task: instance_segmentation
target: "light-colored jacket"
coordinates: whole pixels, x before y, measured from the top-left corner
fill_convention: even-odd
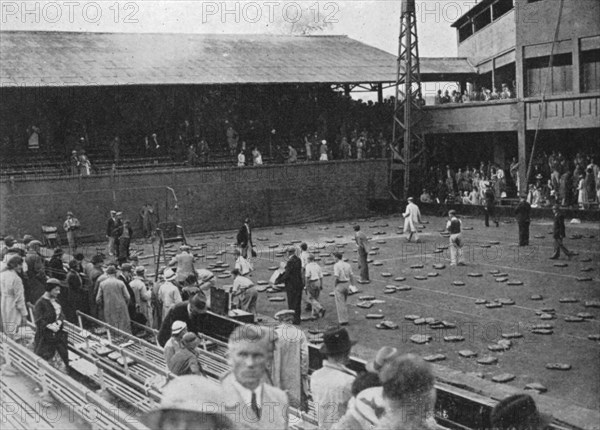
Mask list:
[[[18,330],[27,314],[27,309],[25,303],[23,282],[15,270],[6,270],[0,273],[0,315],[3,332],[12,338],[16,335]]]
[[[421,216],[420,211],[417,205],[411,202],[407,206],[405,212],[402,216],[405,218],[404,229],[405,232],[409,230],[412,231],[416,231],[416,224],[421,222]]]

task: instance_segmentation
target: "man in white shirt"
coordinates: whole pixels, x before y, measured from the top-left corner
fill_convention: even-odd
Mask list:
[[[446,225],[446,229],[450,234],[449,243],[451,262],[451,266],[456,266],[458,261],[458,266],[465,266],[462,248],[463,247],[462,232],[461,234],[462,227],[462,223],[456,216],[456,211],[451,209],[448,213],[449,219]]]
[[[164,283],[160,285],[158,292],[158,299],[162,306],[162,313],[163,319],[167,315],[170,309],[182,301],[181,295],[179,289],[172,282],[177,278],[175,273],[171,268],[166,268],[163,273]]]
[[[312,317],[317,318],[324,317],[326,310],[318,301],[323,282],[323,274],[321,268],[315,260],[315,256],[309,253],[307,260],[308,262],[304,270],[305,286],[308,296],[308,300],[311,306]]]
[[[258,293],[252,281],[246,277],[242,275],[238,269],[234,269],[231,273],[234,278],[233,283],[233,287],[231,292],[232,298],[237,298],[239,308],[244,311],[249,312],[256,315],[256,305],[258,297]]]
[[[288,430],[288,398],[285,392],[264,382],[267,372],[267,365],[273,359],[274,345],[272,331],[264,327],[249,325],[243,325],[236,328],[230,336],[228,360],[232,371],[222,378],[221,385],[224,391],[223,414],[235,422],[235,429]]]
[[[182,245],[180,248],[180,253],[173,257],[170,261],[168,265],[171,267],[176,266],[176,278],[177,282],[181,283],[185,282],[187,278],[191,275],[195,274],[194,261],[194,256],[190,253],[191,247],[187,245]]]
[[[234,255],[236,258],[234,268],[238,270],[242,276],[248,276],[253,271],[253,267],[251,263],[244,257],[239,249],[234,249]]]
[[[325,332],[324,337],[324,342],[321,348],[321,353],[327,357],[323,362],[323,367],[312,374],[310,382],[319,429],[330,429],[345,414],[349,400],[352,396],[351,389],[356,373],[344,366],[348,363],[352,346],[355,342],[351,342],[347,330],[343,328],[336,328]]]
[[[335,280],[334,291],[338,320],[339,324],[343,326],[347,325],[349,320],[347,308],[347,299],[349,292],[349,286],[354,284],[354,278],[350,264],[342,260],[342,254],[338,252],[333,254],[336,260],[336,262],[333,267]]]
[[[404,227],[404,233],[406,234],[406,238],[407,242],[410,242],[414,234],[415,242],[419,242],[416,225],[418,223],[422,223],[420,211],[418,207],[414,202],[413,198],[409,196],[407,206],[403,216],[405,218]]]

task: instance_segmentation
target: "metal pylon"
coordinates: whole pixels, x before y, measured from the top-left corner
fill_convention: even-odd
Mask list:
[[[397,62],[397,72],[392,144],[389,174],[389,188],[392,195],[395,199],[399,199],[398,193],[401,179],[403,179],[403,199],[408,197],[411,178],[411,165],[422,153],[424,149],[424,141],[423,137],[415,133],[413,129],[415,124],[420,120],[422,111],[421,106],[417,100],[417,96],[422,100],[416,14],[415,0],[403,0],[400,22],[399,51]],[[399,173],[403,168],[404,174]]]

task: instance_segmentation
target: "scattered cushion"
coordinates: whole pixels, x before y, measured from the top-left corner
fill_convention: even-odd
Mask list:
[[[468,275],[467,276],[476,278],[484,276],[480,273],[468,273]]]
[[[569,370],[573,367],[569,364],[563,363],[547,363],[545,367],[550,370]]]
[[[445,264],[437,263],[435,264],[433,264],[433,268],[439,270],[445,269]]]
[[[452,285],[457,286],[464,286],[465,284],[464,282],[460,281],[454,281],[453,280]]]
[[[489,302],[485,299],[483,299],[479,298],[481,299],[476,299],[475,304],[477,305],[481,305],[486,304]]]
[[[273,296],[268,298],[268,300],[271,302],[280,302],[285,301],[285,297],[279,296]]]
[[[410,266],[410,268],[415,269],[420,269],[424,267],[424,265],[422,264],[414,264]]]
[[[399,291],[408,291],[412,289],[412,287],[405,285],[400,286],[396,287],[396,290]]]
[[[382,272],[381,275],[383,277],[391,277],[392,275],[391,273],[387,272]]]
[[[367,314],[366,317],[368,319],[383,319],[384,317],[384,315],[382,314]]]
[[[465,339],[463,336],[453,335],[450,336],[445,336],[444,339],[445,342],[461,342],[465,340]]]
[[[571,297],[563,297],[565,298],[560,298],[559,301],[561,303],[575,303],[579,301],[578,299]]]
[[[543,296],[538,294],[535,294],[530,296],[530,300],[539,301],[539,300],[543,300]]]
[[[567,316],[569,317],[565,317],[564,320],[566,322],[584,322],[585,320],[584,318],[572,316]]]
[[[415,278],[413,279],[420,280],[427,280],[428,278],[427,276],[417,275],[413,277]]]
[[[413,343],[420,344],[424,344],[428,342],[432,339],[430,335],[427,335],[418,334],[411,336],[410,339]]]
[[[508,280],[507,285],[512,286],[519,286],[523,285],[523,282],[521,281],[516,280],[514,281],[509,281]]]
[[[356,306],[361,308],[368,309],[372,307],[373,305],[374,304],[368,301],[364,301],[356,304]]]
[[[515,379],[515,375],[508,373],[501,373],[503,374],[496,375],[492,377],[492,381],[500,383],[505,383],[511,381]]]
[[[514,332],[510,333],[503,333],[501,334],[502,338],[506,339],[510,339],[521,338],[523,337],[522,333],[517,332]]]
[[[399,276],[395,278],[394,281],[398,282],[402,282],[406,280],[406,278],[401,276]]]
[[[476,357],[477,355],[477,353],[473,351],[469,350],[461,350],[457,352],[462,357],[467,358]]]
[[[495,364],[499,361],[498,360],[496,357],[488,355],[478,359],[477,362],[477,363],[485,365],[490,365]]]
[[[432,355],[428,355],[423,357],[424,360],[430,362],[442,361],[446,359],[446,356],[442,354],[434,354]]]
[[[530,331],[534,334],[545,335],[549,335],[553,334],[553,330],[549,329],[533,329]]]
[[[541,394],[547,391],[547,388],[543,385],[540,383],[535,382],[533,383],[528,384],[523,388],[526,390],[536,391],[536,392]]]

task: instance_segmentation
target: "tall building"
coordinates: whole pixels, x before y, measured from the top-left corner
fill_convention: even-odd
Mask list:
[[[526,173],[534,140],[536,141],[534,159],[543,152],[562,151],[564,155],[572,156],[579,151],[598,154],[600,137],[600,2],[596,0],[483,0],[454,22],[457,33],[458,57],[465,57],[477,70],[477,75],[469,81],[459,83],[460,90],[471,94],[486,89],[500,93],[505,85],[513,98],[484,101],[472,100],[466,103],[453,103],[426,107],[427,116],[420,124],[420,129],[433,149],[432,160],[453,159],[461,163],[474,163],[478,161],[492,161],[506,169],[514,156],[519,160],[519,175],[522,188],[526,183]],[[548,68],[551,55],[553,65]],[[542,98],[545,102],[542,110]]]

